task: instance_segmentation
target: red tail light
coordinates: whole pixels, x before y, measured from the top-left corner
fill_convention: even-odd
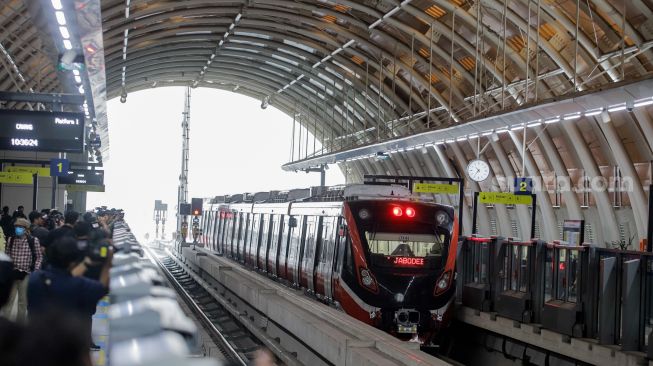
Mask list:
[[[412,207],[407,207],[405,210],[406,216],[411,218],[415,216],[416,212]]]
[[[392,214],[396,217],[399,217],[403,215],[402,209],[399,207],[394,206],[392,210]]]

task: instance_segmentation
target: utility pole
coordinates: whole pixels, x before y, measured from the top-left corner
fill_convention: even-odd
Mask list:
[[[186,203],[188,200],[188,173],[189,151],[190,114],[191,88],[187,86],[185,96],[184,110],[182,114],[182,148],[181,171],[179,178],[177,210],[177,231],[180,235],[181,243],[185,243],[188,230],[187,216],[180,214],[181,205]]]

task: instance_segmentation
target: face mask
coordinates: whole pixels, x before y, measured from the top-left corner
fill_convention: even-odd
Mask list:
[[[25,233],[25,228],[21,227],[17,227],[16,226],[15,231],[16,236],[23,236]]]

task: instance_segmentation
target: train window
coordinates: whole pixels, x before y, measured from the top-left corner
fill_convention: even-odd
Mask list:
[[[446,238],[444,234],[439,235],[419,234],[411,234],[371,232],[366,231],[365,235],[371,254],[381,254],[387,256],[414,257],[424,257],[441,256],[444,249]]]

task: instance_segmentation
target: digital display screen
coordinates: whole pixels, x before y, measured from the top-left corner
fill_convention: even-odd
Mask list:
[[[394,257],[393,260],[393,264],[401,266],[423,266],[424,264],[424,258],[414,257]]]
[[[80,113],[35,111],[11,110],[0,110],[0,150],[40,151],[81,153],[83,149],[84,137],[84,115]]]
[[[99,186],[104,184],[104,172],[97,170],[91,170],[71,169],[66,176],[58,176],[58,184],[83,185],[97,185]]]

